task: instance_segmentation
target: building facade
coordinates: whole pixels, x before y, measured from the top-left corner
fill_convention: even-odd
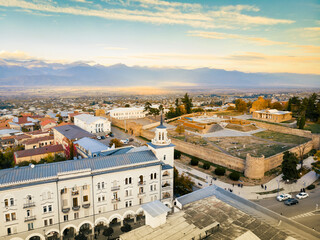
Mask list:
[[[292,118],[292,113],[289,111],[280,111],[276,109],[264,109],[266,110],[254,111],[252,114],[253,119],[261,120],[271,122],[278,123],[291,120]]]
[[[124,153],[120,151],[108,156],[61,162],[0,170],[0,216],[0,238],[17,240],[28,239],[46,239],[51,236],[56,236],[60,237],[71,232],[75,234],[82,228],[92,228],[100,224],[108,225],[112,222],[118,222],[122,225],[125,218],[131,218],[136,219],[137,215],[143,214],[142,204],[158,200],[172,208],[173,190],[174,146],[166,136],[166,130],[162,124],[157,129],[155,137],[148,147],[133,148]]]
[[[129,119],[135,119],[142,118],[146,117],[146,112],[144,112],[144,108],[115,108],[117,109],[110,110],[109,113],[110,117],[115,118],[120,120]]]
[[[109,133],[111,130],[111,122],[106,119],[107,118],[100,117],[96,117],[92,115],[88,114],[82,114],[80,115],[74,116],[74,124],[79,127],[93,134],[98,134]]]

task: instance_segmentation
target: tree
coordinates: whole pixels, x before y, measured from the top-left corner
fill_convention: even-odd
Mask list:
[[[300,116],[299,116],[297,120],[297,125],[299,129],[304,129],[305,123],[305,115],[304,114]]]
[[[192,156],[190,163],[192,166],[197,166],[199,162],[199,160],[197,158],[193,157]]]
[[[234,181],[238,181],[240,178],[240,174],[237,172],[232,172],[229,174],[229,178]]]
[[[125,108],[129,108],[131,106],[129,104],[125,104]]]
[[[203,168],[206,170],[210,169],[210,165],[211,166],[209,163],[205,162],[203,165]]]
[[[174,170],[174,193],[177,195],[183,195],[189,193],[193,191],[192,187],[194,184],[190,177],[184,174],[179,174],[178,170],[175,167]]]
[[[81,231],[79,234],[75,236],[75,240],[87,240],[88,239]]]
[[[312,170],[316,172],[318,174],[320,174],[320,162],[319,158],[316,162],[312,163]]]
[[[298,155],[300,162],[301,166],[301,170],[303,166],[304,156],[307,145],[306,143],[302,143],[304,144],[300,144],[298,147],[299,157]]]
[[[149,115],[153,115],[155,117],[160,114],[160,110],[157,108],[150,108],[148,113]]]
[[[236,107],[236,110],[239,112],[246,112],[247,108],[247,104],[244,100],[240,99],[236,99],[235,103]]]
[[[103,232],[103,234],[106,238],[107,236],[109,240],[110,235],[111,237],[114,232],[113,228],[111,227],[106,228]]]
[[[144,111],[146,112],[150,112],[149,111],[151,107],[152,106],[150,102],[146,102],[144,107]]]
[[[111,139],[111,140],[109,144],[109,147],[112,147],[113,145],[114,143],[116,148],[120,147],[124,146],[123,145],[119,139],[115,138]]]
[[[180,159],[181,157],[181,152],[175,149],[174,152],[174,159]]]
[[[159,111],[162,112],[164,111],[164,108],[162,104],[160,104],[159,107]]]
[[[281,166],[282,170],[283,178],[285,180],[294,180],[299,178],[297,177],[299,177],[297,168],[298,160],[295,154],[291,152],[287,151],[283,153],[283,161]]]
[[[226,171],[226,169],[222,167],[217,167],[214,172],[216,175],[220,176],[224,176]]]
[[[175,130],[179,135],[183,134],[185,131],[185,129],[183,125],[181,124],[182,125],[178,125]]]
[[[127,232],[131,231],[132,228],[130,224],[126,223],[125,222],[124,226],[123,226],[120,228],[122,232]]]
[[[283,107],[281,103],[279,102],[275,102],[271,104],[271,107],[272,109],[283,110]]]
[[[184,105],[185,109],[187,114],[190,114],[192,112],[191,109],[193,105],[192,102],[192,100],[186,92],[184,96],[181,100]]]

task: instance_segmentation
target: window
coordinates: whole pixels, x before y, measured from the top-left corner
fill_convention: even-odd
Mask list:
[[[74,214],[74,219],[78,219],[79,217],[79,213],[77,212],[75,213]]]
[[[64,221],[68,221],[68,215],[64,215]]]
[[[100,202],[101,201],[101,197],[99,196],[98,198],[98,202]]]
[[[157,177],[157,174],[155,172],[154,174],[154,179],[158,178]]]
[[[129,180],[129,184],[132,184],[132,178],[130,176]]]
[[[46,220],[44,220],[44,226],[47,226],[48,225],[48,221]]]
[[[49,219],[49,224],[52,225],[53,223],[53,219]]]
[[[83,202],[87,202],[88,200],[88,195],[84,195],[86,196],[83,196]]]
[[[101,185],[102,185],[102,189],[104,189],[104,182],[102,182]]]
[[[87,185],[84,185],[83,188],[83,190],[87,190]]]
[[[125,195],[127,198],[128,194],[128,190],[125,191]]]
[[[150,191],[153,191],[153,185],[150,185]]]
[[[126,201],[125,206],[127,207],[131,207],[132,205],[132,201]]]
[[[9,228],[11,227],[7,228],[7,233],[8,235],[12,234],[11,228]]]
[[[32,201],[32,196],[30,195],[27,196],[27,201]]]
[[[163,159],[166,160],[166,155],[164,155]]]
[[[8,199],[6,199],[4,200],[5,206],[6,207],[8,207],[9,203],[8,205]]]
[[[13,206],[14,204],[14,198],[10,198],[10,205]]]
[[[125,183],[127,186],[128,182],[128,178],[125,179]]]
[[[47,211],[47,206],[43,206],[43,213],[46,213]]]
[[[48,212],[52,212],[52,205],[48,205]]]
[[[150,176],[151,180],[153,179],[153,176],[152,172]]]
[[[105,201],[105,196],[103,195],[102,197],[102,201]]]
[[[154,187],[154,191],[156,191],[156,187],[157,185],[155,183]]]
[[[28,230],[33,230],[34,229],[33,224],[34,223],[28,223]]]
[[[16,220],[16,213],[11,213],[11,220],[13,220],[11,221]]]
[[[100,183],[98,183],[98,189],[100,189]]]
[[[5,214],[5,216],[6,222],[10,221],[10,214],[8,213],[9,214]]]
[[[114,210],[117,210],[118,209],[118,205],[116,204],[112,205],[114,206]]]

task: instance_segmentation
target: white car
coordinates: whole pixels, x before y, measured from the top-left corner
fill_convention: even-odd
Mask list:
[[[282,201],[286,200],[290,198],[291,198],[293,197],[289,194],[282,194],[276,197],[278,198],[276,198],[278,201]]]
[[[296,195],[296,198],[301,199],[306,198],[310,195],[309,194],[304,192],[300,192],[300,193]]]
[[[101,136],[97,136],[97,139],[100,140],[101,140]]]

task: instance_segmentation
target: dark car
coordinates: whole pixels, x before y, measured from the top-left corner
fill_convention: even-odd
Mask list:
[[[292,205],[298,204],[299,202],[297,199],[291,198],[289,200],[288,198],[285,202],[284,200],[284,204],[289,206]]]
[[[105,136],[101,136],[101,139],[105,139]]]
[[[110,133],[112,134],[109,134],[110,137],[114,137],[114,134]]]

